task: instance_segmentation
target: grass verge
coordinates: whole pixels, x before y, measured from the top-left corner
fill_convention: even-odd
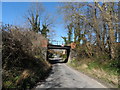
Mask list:
[[[110,62],[105,62],[101,64],[100,62],[89,59],[83,59],[81,60],[73,60],[68,62],[68,65],[72,66],[73,68],[86,74],[89,76],[94,78],[106,85],[110,88],[117,88],[119,87],[118,82],[118,77],[119,73],[118,72],[118,68],[114,68],[110,66],[113,65],[114,62],[108,61]]]

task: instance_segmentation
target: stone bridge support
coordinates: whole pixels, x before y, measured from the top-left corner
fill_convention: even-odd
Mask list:
[[[74,58],[75,60],[76,55],[76,51],[73,49],[71,49],[70,52],[68,60],[71,62]]]
[[[69,58],[70,53],[70,49],[65,50],[67,51],[67,57],[64,62],[67,63]]]
[[[68,60],[71,61],[75,58],[77,54],[76,53],[75,49],[76,47],[76,43],[71,43],[71,47],[69,56]]]

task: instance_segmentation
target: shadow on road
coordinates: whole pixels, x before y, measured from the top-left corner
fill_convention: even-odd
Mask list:
[[[65,60],[61,59],[56,59],[52,58],[54,59],[49,59],[49,63],[53,64],[62,63],[66,63]]]

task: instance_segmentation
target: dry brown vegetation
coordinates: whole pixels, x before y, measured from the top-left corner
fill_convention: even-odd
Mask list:
[[[3,27],[2,34],[2,39],[3,43],[2,48],[2,58],[3,78],[3,88],[18,88],[18,89],[32,88],[36,83],[38,81],[44,78],[46,74],[50,68],[50,64],[45,60],[45,52],[41,51],[44,49],[41,46],[42,39],[43,40],[48,40],[41,35],[41,34],[31,31],[27,30],[25,31],[19,28],[16,28],[12,26],[5,26],[7,27]]]
[[[113,75],[114,73],[117,78],[120,72],[119,71],[120,64],[118,63],[120,59],[120,47],[118,42],[120,42],[120,31],[118,25],[119,25],[118,10],[118,2],[90,2],[92,3],[86,2],[74,3],[68,2],[70,3],[62,3],[60,10],[64,16],[64,18],[67,29],[68,36],[63,38],[66,43],[68,44],[71,42],[75,42],[76,44],[76,49],[74,49],[72,54],[73,58],[71,58],[76,60],[72,62],[76,67],[81,67],[81,65],[85,66],[85,63],[89,66],[87,62],[76,65],[78,63],[85,59],[91,59],[90,63],[90,67],[92,66],[94,67],[92,67],[94,71],[91,70],[91,71],[97,74],[94,69],[96,69],[96,66],[100,66],[97,68],[101,68],[103,69],[98,71],[104,72],[102,70],[108,75],[110,75],[105,71],[112,72]],[[107,76],[105,78],[109,79],[110,81],[110,77],[112,80],[112,74],[111,77]],[[115,82],[114,84],[119,84]],[[104,75],[102,76],[104,79]],[[117,79],[116,77],[115,81]]]

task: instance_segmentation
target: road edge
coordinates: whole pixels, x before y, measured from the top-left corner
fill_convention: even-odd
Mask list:
[[[64,64],[67,66],[72,69],[74,69],[74,70],[87,76],[90,78],[92,78],[92,79],[97,81],[99,83],[107,88],[116,88],[114,86],[110,86],[112,85],[105,82],[105,81],[93,76],[94,75],[89,74],[85,72],[80,71],[82,70],[77,70],[77,69],[68,64]]]

